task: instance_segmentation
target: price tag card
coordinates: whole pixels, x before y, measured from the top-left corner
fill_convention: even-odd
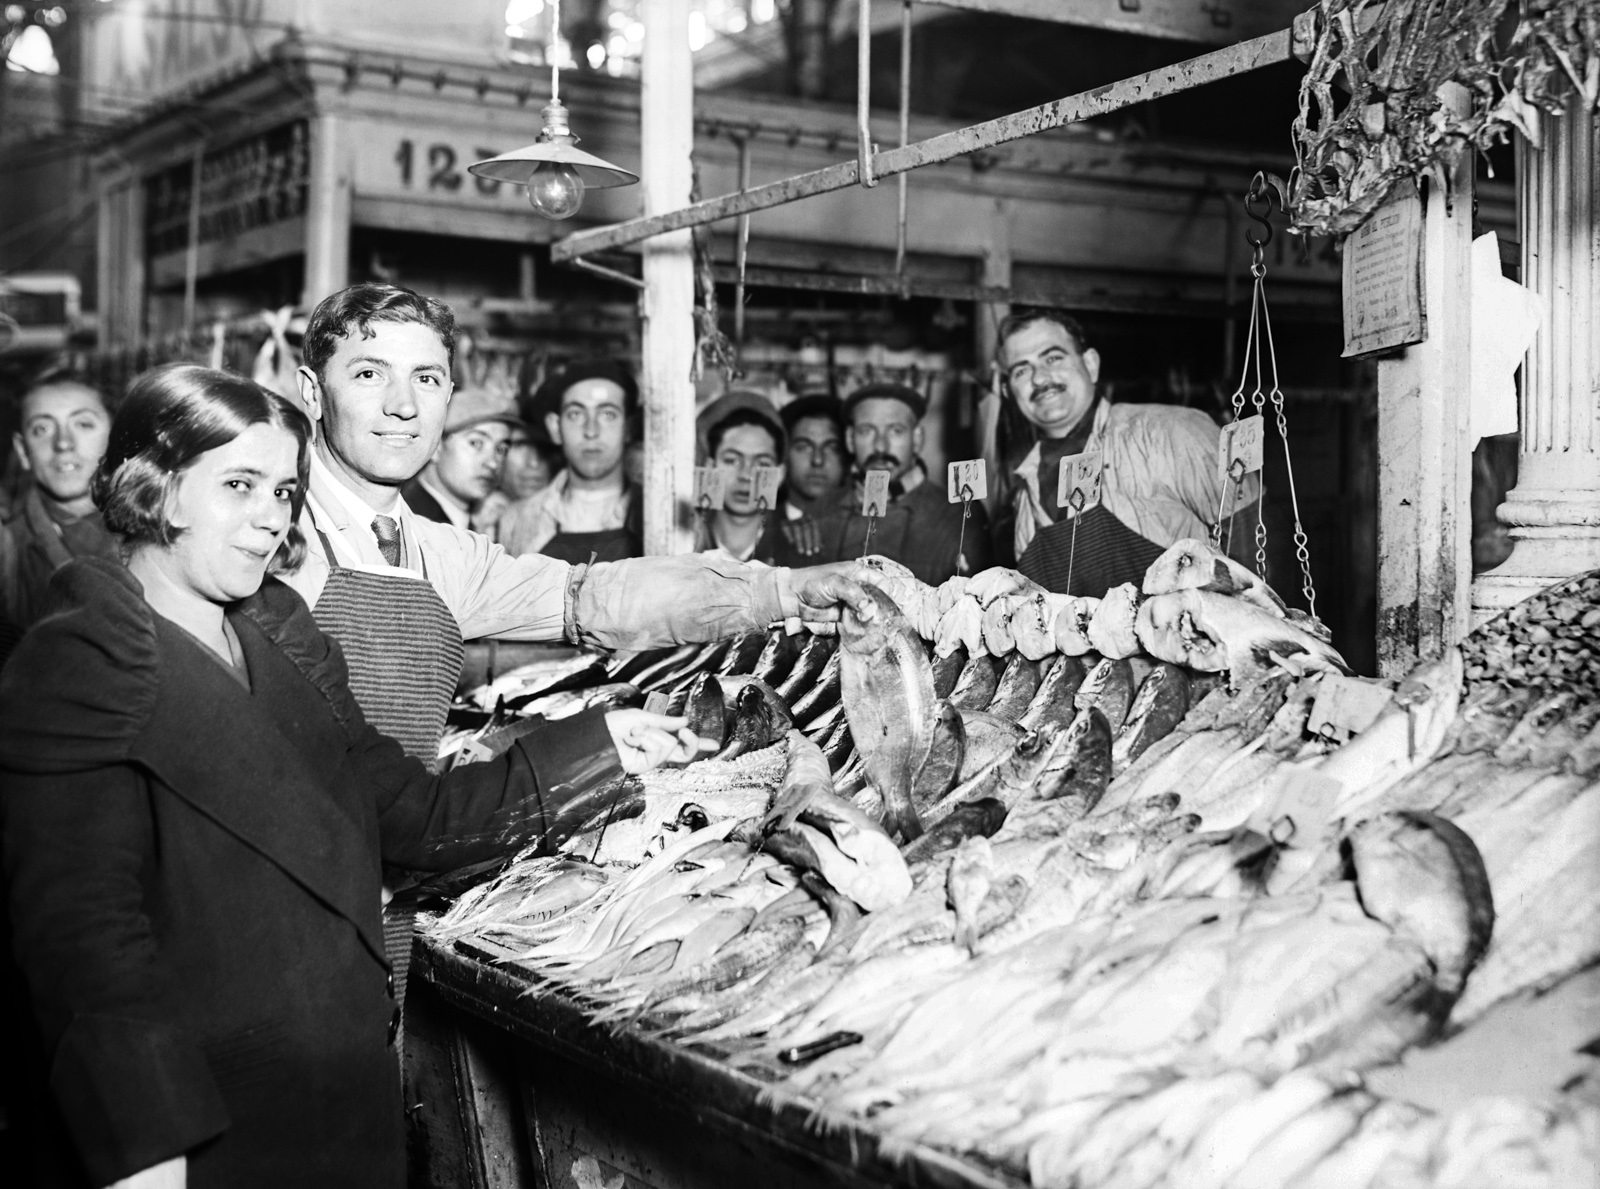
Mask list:
[[[1069,517],[1085,512],[1099,504],[1101,498],[1102,478],[1102,454],[1098,451],[1089,451],[1063,458],[1059,468],[1057,500],[1065,515]]]
[[[761,466],[754,468],[752,475],[753,494],[758,507],[768,510],[776,509],[778,500],[778,493],[785,475],[784,469],[776,466]]]
[[[886,469],[872,469],[865,472],[862,514],[871,517],[880,517],[886,514],[888,508],[890,475]]]
[[[1221,431],[1219,450],[1219,461],[1224,477],[1230,479],[1234,472],[1236,461],[1242,463],[1244,475],[1262,470],[1264,455],[1264,417],[1257,413],[1224,426]]]
[[[475,763],[486,762],[496,758],[494,752],[477,740],[469,740],[456,752],[454,767]]]
[[[1265,805],[1247,823],[1261,832],[1291,843],[1317,838],[1334,814],[1345,787],[1340,780],[1308,769],[1294,768],[1284,777],[1275,793],[1267,798]]]
[[[671,699],[671,695],[664,691],[657,690],[647,694],[643,708],[649,713],[665,715]]]
[[[950,462],[947,468],[948,502],[953,504],[969,500],[984,500],[987,496],[986,464],[983,459]]]
[[[695,467],[694,474],[694,505],[697,510],[719,510],[724,507],[727,477],[724,471],[714,466]]]
[[[1386,684],[1329,673],[1320,678],[1307,728],[1310,734],[1333,738],[1341,742],[1367,729],[1393,701],[1393,691]]]

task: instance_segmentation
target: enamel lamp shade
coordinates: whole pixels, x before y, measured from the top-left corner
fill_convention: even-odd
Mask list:
[[[528,202],[535,212],[552,219],[567,219],[578,211],[586,190],[637,184],[638,176],[577,148],[576,140],[567,126],[566,109],[557,98],[543,109],[545,124],[536,142],[470,166],[468,171],[475,175],[526,187]]]

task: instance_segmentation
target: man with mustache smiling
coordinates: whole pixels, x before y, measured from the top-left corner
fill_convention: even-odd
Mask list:
[[[836,496],[835,511],[818,526],[825,545],[822,555],[842,560],[860,557],[865,549],[906,565],[920,581],[936,585],[957,574],[973,574],[993,564],[989,524],[982,502],[973,501],[970,518],[963,527],[963,505],[948,502],[945,482],[930,478],[919,457],[924,438],[925,399],[914,389],[894,383],[871,383],[857,390],[844,402],[845,444],[857,467],[856,481]],[[889,472],[889,506],[884,516],[875,518],[868,541],[868,518],[862,514],[865,475],[877,469]]]
[[[1015,551],[1020,572],[1054,592],[1097,598],[1124,582],[1140,583],[1150,564],[1177,539],[1207,537],[1222,500],[1218,426],[1200,410],[1153,404],[1117,404],[1104,399],[1097,387],[1102,362],[1075,318],[1049,309],[1019,309],[1001,323],[997,363],[1003,387],[1038,438],[1015,472],[1021,482],[1016,494]],[[1090,451],[1098,452],[1102,463],[1100,503],[1075,517],[1057,501],[1060,461]],[[1238,516],[1259,497],[1257,475],[1245,479]],[[1250,533],[1232,533],[1235,550],[1253,547]]]

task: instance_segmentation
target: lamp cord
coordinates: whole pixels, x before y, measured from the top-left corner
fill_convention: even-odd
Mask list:
[[[551,85],[551,103],[559,102],[559,70],[558,45],[562,37],[560,19],[560,0],[552,0],[551,9],[551,35],[549,51],[552,76]]]

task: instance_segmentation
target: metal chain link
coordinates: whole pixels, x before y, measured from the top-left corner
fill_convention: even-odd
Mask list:
[[[1282,192],[1281,183],[1258,171],[1245,198],[1246,213],[1266,229],[1261,239],[1246,231],[1246,238],[1252,249],[1250,272],[1252,279],[1251,309],[1240,379],[1231,399],[1235,423],[1243,418],[1247,401],[1246,390],[1253,365],[1255,376],[1247,398],[1255,413],[1264,416],[1270,400],[1283,450],[1293,517],[1293,539],[1308,611],[1315,621],[1315,591],[1309,560],[1308,539],[1301,519],[1289,447],[1284,395],[1281,388],[1265,287],[1265,248],[1271,237],[1270,215],[1274,185]],[[1254,536],[1256,569],[1264,581],[1268,578],[1266,549],[1267,535],[1264,516],[1265,486],[1263,473],[1259,488]],[[1223,511],[1228,499],[1228,485],[1225,477],[1211,536],[1213,545],[1222,548]],[[1243,468],[1236,468],[1226,476],[1234,479],[1234,509],[1243,497]],[[1272,372],[1268,387],[1261,350],[1265,343],[1266,363]],[[1264,202],[1265,215],[1257,214],[1253,205]],[[1231,549],[1232,517],[1230,513],[1228,549]]]

